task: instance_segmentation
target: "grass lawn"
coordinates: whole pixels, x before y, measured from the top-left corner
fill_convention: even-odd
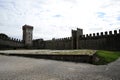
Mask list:
[[[97,56],[99,60],[98,61],[93,63],[94,64],[100,65],[105,64],[107,64],[116,60],[120,57],[120,52],[110,51],[98,50],[96,53]]]

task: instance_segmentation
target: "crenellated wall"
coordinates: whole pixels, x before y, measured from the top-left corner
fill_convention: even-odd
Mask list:
[[[71,49],[71,37],[68,37],[66,38],[54,39],[54,38],[51,40],[44,41],[45,47],[43,48],[48,49],[61,49],[59,50],[67,49]]]
[[[32,44],[33,42],[33,48],[36,49],[44,49],[45,44],[44,43],[43,39],[35,39],[37,40],[33,40]]]
[[[120,50],[120,29],[119,31],[115,30],[114,31],[113,33],[112,31],[106,32],[96,33],[83,35],[79,37],[79,49],[95,49],[110,50]]]
[[[66,49],[95,49],[100,50],[98,49],[103,50],[116,50],[120,51],[120,29],[118,30],[114,30],[112,33],[112,31],[96,33],[89,34],[83,35],[83,30],[78,28],[76,29],[78,30],[73,30],[71,31],[72,35],[71,37],[62,38],[56,39],[54,38],[51,40],[36,39],[31,42],[33,45],[32,44],[31,48],[36,49],[57,49],[61,50]],[[0,33],[0,49],[7,49],[12,48],[10,49],[21,48],[26,48],[24,41],[18,40],[20,39],[12,38],[11,38],[6,35],[2,33]]]
[[[23,42],[20,40],[15,38],[11,38],[7,36],[0,35],[0,49],[12,49],[19,48],[23,48],[24,46]]]
[[[42,38],[42,40],[38,40],[40,39],[34,41],[33,44],[34,42],[34,47],[36,43],[37,44],[36,48],[43,49],[95,49],[100,50],[98,49],[103,50],[120,50],[120,30],[117,31],[117,30],[106,32],[108,31],[104,32],[96,33],[83,35],[83,30],[78,28],[76,29],[78,30],[73,30],[71,31],[72,35],[72,37],[63,38],[57,39],[54,38],[51,40],[44,41]]]

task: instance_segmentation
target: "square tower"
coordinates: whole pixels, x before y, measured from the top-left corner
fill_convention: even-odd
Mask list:
[[[80,38],[83,34],[83,29],[77,28],[77,30],[72,30],[72,49],[79,49],[79,44]]]
[[[76,39],[76,48],[79,49],[80,47],[79,48],[80,44],[79,45],[80,38],[83,34],[83,29],[77,28]]]
[[[31,47],[32,45],[33,32],[33,26],[28,25],[24,25],[23,27],[22,25],[23,33],[23,41],[25,45],[25,47]]]
[[[72,49],[76,49],[76,42],[77,34],[76,36],[77,32],[76,30],[73,30],[71,31],[72,35],[72,40],[71,45],[72,43],[71,47]]]

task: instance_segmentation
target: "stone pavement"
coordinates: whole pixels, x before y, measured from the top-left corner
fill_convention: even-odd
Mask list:
[[[98,66],[89,64],[81,63],[66,62],[60,61],[51,60],[39,59],[28,58],[22,57],[8,56],[0,55],[0,80],[120,80],[120,59],[119,59],[116,61],[107,65],[100,65]]]
[[[6,54],[50,54],[48,55],[53,54],[65,54],[68,55],[66,54],[70,55],[68,54],[75,55],[91,55],[95,54],[96,50],[89,50],[85,49],[79,50],[49,50],[45,49],[47,50],[0,50],[0,54],[3,54],[1,53]]]

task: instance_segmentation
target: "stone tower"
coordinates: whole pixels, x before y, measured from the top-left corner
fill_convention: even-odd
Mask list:
[[[79,42],[80,36],[84,35],[83,34],[83,29],[76,28],[78,29],[76,30],[72,30],[72,49],[79,49]]]
[[[79,49],[79,47],[80,43],[79,45],[80,38],[83,34],[83,29],[77,28],[76,37],[76,49]]]
[[[72,30],[71,32],[72,34],[72,38],[71,47],[72,49],[76,49],[76,40],[77,34],[76,36],[77,31],[76,30]]]
[[[33,31],[33,26],[25,25],[22,27],[23,31],[23,41],[25,45],[25,47],[30,48],[28,47],[32,47],[32,43]]]

